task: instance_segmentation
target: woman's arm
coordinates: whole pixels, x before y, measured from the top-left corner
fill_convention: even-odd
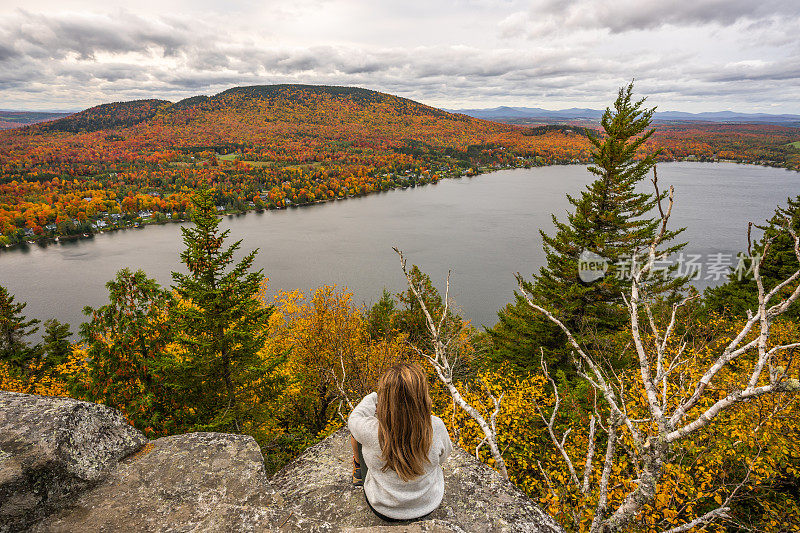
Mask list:
[[[348,419],[348,427],[352,436],[359,442],[363,444],[368,439],[377,435],[377,428],[378,422],[376,417],[377,397],[377,392],[372,392],[363,398],[359,404],[352,411]]]
[[[445,462],[450,455],[453,449],[453,445],[446,427],[443,422],[444,421],[439,420],[440,426],[440,438],[442,442],[443,448],[440,454],[439,459],[439,463],[442,464]]]

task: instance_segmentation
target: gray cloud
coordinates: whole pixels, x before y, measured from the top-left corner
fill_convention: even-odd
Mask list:
[[[8,45],[0,43],[0,62],[6,61],[11,59],[19,55],[19,54],[15,49]]]
[[[60,59],[70,54],[75,54],[81,59],[92,59],[100,52],[114,54],[160,50],[165,56],[173,56],[193,42],[197,42],[202,37],[183,24],[172,21],[148,20],[130,13],[121,12],[113,16],[62,14],[50,16],[21,11],[14,17],[7,18],[0,26],[0,41],[4,47],[14,50],[16,54],[43,58]]]
[[[0,19],[0,98],[6,107],[39,102],[39,108],[79,108],[114,100],[153,97],[175,100],[198,94],[212,94],[234,85],[297,82],[364,86],[446,107],[487,107],[500,104],[556,107],[605,105],[618,86],[635,77],[640,91],[663,109],[709,110],[746,105],[756,109],[778,101],[790,112],[800,112],[800,92],[792,82],[800,77],[800,46],[795,35],[800,8],[794,1],[756,3],[741,1],[699,0],[668,3],[649,1],[614,3],[583,0],[537,2],[530,11],[521,11],[517,1],[463,0],[460,9],[498,10],[494,19],[471,21],[485,33],[465,42],[444,38],[450,15],[441,13],[443,38],[426,44],[410,36],[404,45],[324,38],[300,43],[245,24],[232,28],[231,19],[203,23],[195,17],[158,16],[148,17],[124,11],[104,14],[36,13],[21,11]],[[427,3],[421,2],[414,9],[422,14]],[[499,26],[501,38],[488,37]],[[281,24],[290,21],[290,14],[282,13]]]
[[[725,66],[721,70],[707,73],[705,79],[711,82],[729,82],[768,81],[776,81],[780,82],[800,80],[800,58],[787,61],[762,63],[758,62],[749,63],[745,62]]]
[[[506,35],[530,34],[535,35],[567,32],[577,30],[606,30],[612,33],[647,30],[667,26],[692,26],[709,25],[730,26],[743,21],[754,27],[770,25],[777,18],[800,18],[800,3],[789,0],[672,0],[668,2],[661,0],[622,0],[611,2],[592,0],[541,0],[533,3],[528,11],[518,12],[506,18],[500,26]]]

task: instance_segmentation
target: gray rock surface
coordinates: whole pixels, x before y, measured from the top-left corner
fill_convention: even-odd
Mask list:
[[[455,450],[444,467],[445,495],[442,505],[424,520],[388,524],[375,516],[366,505],[362,488],[351,485],[351,451],[347,429],[342,429],[308,450],[268,481],[259,447],[250,436],[215,433],[194,433],[165,437],[149,442],[125,421],[120,413],[104,406],[62,398],[48,398],[0,391],[0,533],[25,530],[35,533],[80,532],[257,532],[420,533],[561,532],[556,523],[513,485],[463,451]]]
[[[351,478],[352,454],[347,429],[342,429],[308,450],[269,480],[271,484],[282,496],[287,506],[295,509],[295,514],[283,526],[282,530],[354,532],[358,531],[459,532],[475,533],[504,532],[531,532],[552,533],[561,532],[560,527],[529,498],[489,467],[479,462],[462,450],[456,449],[444,466],[445,496],[439,508],[422,521],[390,525],[375,516],[366,505],[362,488],[352,486]],[[295,515],[317,523],[304,523],[294,521]]]
[[[147,441],[143,435],[131,426],[118,411],[101,405],[64,398],[46,397],[0,391],[0,532],[13,531],[24,528],[37,518],[57,508],[70,498],[101,480],[120,460],[144,446]]]
[[[191,433],[156,439],[136,454],[126,459],[98,485],[82,494],[69,506],[39,522],[31,532],[155,532],[232,532],[273,531],[279,518],[289,515],[283,511],[285,504],[268,483],[260,450],[253,437],[216,433]]]

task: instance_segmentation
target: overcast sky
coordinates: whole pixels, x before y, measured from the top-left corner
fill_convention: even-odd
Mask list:
[[[211,95],[235,85],[295,83],[354,85],[387,92],[444,108],[523,106],[556,109],[571,107],[605,108],[620,85],[635,77],[637,92],[661,110],[800,113],[800,0],[539,0],[526,2],[514,0],[336,0],[260,0],[1,0],[0,5],[0,109],[75,110],[106,102],[157,97],[173,101],[199,94]]]

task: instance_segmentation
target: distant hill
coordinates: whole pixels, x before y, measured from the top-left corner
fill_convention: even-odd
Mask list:
[[[61,118],[69,115],[71,113],[61,112],[40,112],[22,111],[0,110],[0,130],[19,128],[24,126],[52,120]]]
[[[449,111],[487,120],[530,119],[545,119],[549,121],[553,119],[566,120],[586,119],[593,120],[598,120],[602,115],[602,111],[590,109],[575,108],[553,111],[540,108],[516,107],[501,106],[501,107],[481,109],[469,109],[447,110]]]
[[[99,105],[54,121],[42,124],[36,128],[40,131],[88,132],[130,126],[146,120],[154,116],[158,111],[171,105],[170,101],[150,99]]]
[[[500,106],[495,108],[450,110],[451,112],[464,114],[472,117],[509,123],[521,124],[586,121],[597,122],[601,117],[604,111],[584,108],[574,108],[559,110],[549,110],[540,108]],[[800,115],[788,114],[740,113],[730,111],[691,113],[675,111],[655,112],[654,122],[681,122],[685,123],[698,122],[703,122],[733,124],[768,124],[788,126],[800,126]]]
[[[0,170],[7,172],[6,181],[19,172],[49,175],[52,170],[45,161],[59,161],[58,173],[92,173],[121,161],[142,162],[147,158],[169,162],[169,168],[181,168],[197,160],[186,153],[211,152],[221,156],[236,152],[227,162],[240,161],[280,169],[297,165],[309,165],[301,171],[315,172],[323,165],[332,174],[335,166],[361,169],[356,172],[374,172],[368,169],[426,165],[435,160],[448,169],[447,157],[472,166],[513,164],[532,157],[537,163],[584,161],[591,156],[585,130],[596,129],[602,110],[576,108],[554,111],[539,108],[511,107],[446,111],[408,99],[364,88],[298,84],[281,84],[234,87],[214,95],[198,95],[173,103],[159,98],[102,104],[71,115],[5,132],[0,139]],[[695,157],[774,161],[795,165],[797,129],[769,122],[800,120],[800,115],[665,112],[655,115],[662,125],[657,136],[666,158]],[[30,159],[28,166],[2,165],[6,154]],[[690,153],[685,150],[690,137],[703,140]],[[731,123],[746,120],[757,124],[739,125]]]
[[[415,117],[428,116],[459,123],[478,122],[463,115],[454,114],[410,100],[371,90],[354,87],[284,84],[274,85],[235,87],[212,96],[198,95],[174,103],[164,100],[152,99],[102,104],[68,116],[32,127],[28,133],[64,132],[71,133],[85,133],[110,130],[115,131],[140,126],[128,134],[138,134],[150,127],[159,127],[158,134],[173,138],[180,144],[195,142],[205,143],[255,141],[256,133],[263,130],[239,130],[243,124],[264,126],[278,123],[291,124],[302,130],[304,124],[314,124],[319,131],[321,126],[338,126],[344,132],[345,125],[379,126],[386,120],[396,116]],[[316,131],[315,137],[324,132]],[[149,133],[145,137],[153,139]]]

